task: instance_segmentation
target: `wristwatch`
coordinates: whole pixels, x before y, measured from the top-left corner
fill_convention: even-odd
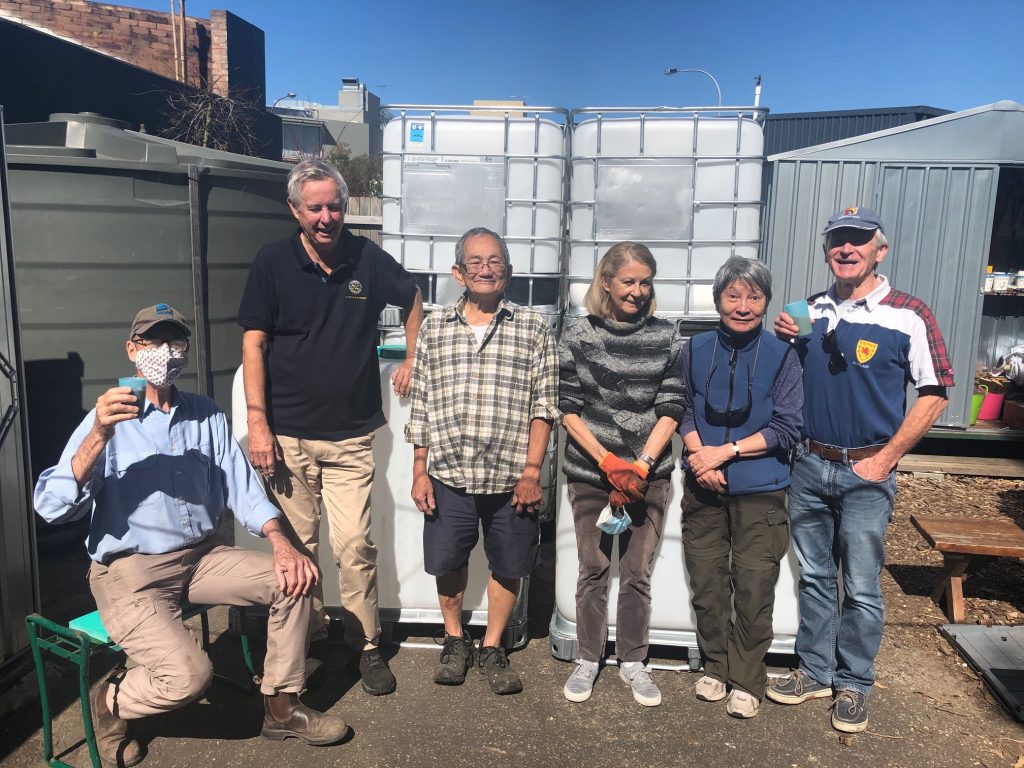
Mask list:
[[[736,458],[741,457],[741,452],[739,447],[738,442],[734,441],[731,444],[733,448]]]
[[[651,469],[656,462],[656,459],[645,453],[642,453],[640,457],[638,457],[638,461],[641,461],[647,464]]]

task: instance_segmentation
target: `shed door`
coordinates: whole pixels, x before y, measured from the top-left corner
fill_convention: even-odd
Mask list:
[[[37,609],[37,583],[35,572],[34,524],[30,500],[26,437],[22,368],[17,323],[6,157],[3,136],[3,112],[0,106],[0,562],[0,665],[28,646],[23,617]]]
[[[949,406],[937,423],[946,426],[964,427],[968,425],[977,347],[981,325],[984,274],[988,259],[999,170],[996,165],[976,166],[917,164],[885,164],[876,182],[875,199],[892,246],[881,271],[888,276],[895,287],[912,294],[926,302],[936,317],[954,367],[956,386],[949,393]]]

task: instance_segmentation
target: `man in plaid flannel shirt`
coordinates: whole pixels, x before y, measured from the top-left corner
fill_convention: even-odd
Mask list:
[[[453,276],[466,291],[455,305],[433,312],[421,327],[412,375],[412,406],[405,439],[414,445],[413,500],[424,517],[424,567],[436,580],[446,635],[434,679],[438,685],[462,684],[470,666],[475,665],[496,694],[518,693],[523,685],[506,658],[500,641],[513,610],[521,581],[536,564],[539,540],[537,513],[542,497],[540,482],[541,465],[557,413],[557,356],[552,335],[543,317],[503,297],[512,273],[507,246],[499,235],[482,227],[469,230],[457,243]],[[489,568],[487,629],[480,648],[476,651],[460,620],[468,576],[468,562],[482,524]]]
[[[929,308],[921,300],[890,287],[887,279],[876,271],[890,249],[878,214],[867,208],[851,206],[832,215],[824,231],[824,254],[835,281],[831,289],[808,299],[812,332],[795,340],[804,368],[804,440],[796,447],[789,498],[791,534],[800,565],[799,600],[800,622],[796,642],[799,668],[768,686],[767,697],[784,704],[798,704],[809,699],[833,696],[831,724],[841,732],[862,732],[868,725],[866,699],[874,682],[874,663],[884,627],[880,575],[884,560],[884,534],[892,515],[897,463],[925,434],[946,406],[946,389],[953,386],[953,373],[937,323]],[[794,338],[799,330],[785,311],[775,321],[775,331],[784,338]],[[919,395],[910,410],[906,411],[906,382],[912,382]],[[843,576],[843,597],[840,603],[837,573]]]

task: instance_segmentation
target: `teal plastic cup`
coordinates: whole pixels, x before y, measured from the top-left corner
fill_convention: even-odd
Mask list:
[[[139,417],[141,419],[146,396],[147,382],[145,378],[132,376],[134,377],[120,377],[117,385],[122,387],[126,386],[131,388],[132,394],[136,397],[139,410]]]
[[[810,318],[808,301],[804,300],[798,300],[784,305],[783,310],[786,313],[793,319],[799,330],[797,335],[801,337],[810,335],[812,331],[812,323]]]

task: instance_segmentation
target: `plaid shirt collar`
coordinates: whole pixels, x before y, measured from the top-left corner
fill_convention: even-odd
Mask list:
[[[467,302],[467,295],[465,291],[458,301],[446,310],[445,321],[450,322],[456,319],[467,325],[469,325],[465,317],[465,306]],[[495,313],[495,317],[507,316],[510,320],[514,318],[517,305],[510,301],[503,294]]]

